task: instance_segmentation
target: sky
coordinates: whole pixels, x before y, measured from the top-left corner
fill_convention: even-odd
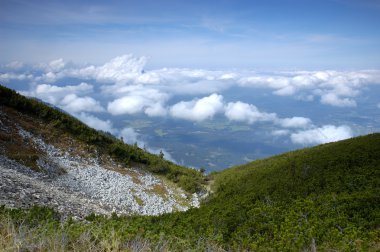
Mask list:
[[[31,62],[49,61],[61,58],[70,61],[81,62],[102,63],[117,56],[132,53],[136,55],[149,57],[147,68],[168,67],[183,67],[215,69],[229,69],[236,68],[270,70],[313,70],[334,69],[345,70],[378,68],[380,64],[380,30],[377,26],[380,22],[380,2],[376,0],[261,0],[243,1],[239,0],[201,1],[162,0],[158,1],[141,0],[131,1],[15,1],[1,0],[0,5],[0,32],[1,36],[0,53],[2,63],[14,61]]]
[[[0,0],[0,84],[10,87],[25,95],[38,98],[68,112],[92,127],[109,132],[129,143],[137,143],[156,153],[164,149],[165,157],[177,162],[185,151],[191,158],[191,149],[165,150],[171,140],[180,138],[164,138],[171,129],[183,129],[177,132],[193,132],[194,139],[205,130],[204,125],[220,131],[213,131],[214,143],[225,143],[220,149],[232,144],[231,135],[234,142],[247,142],[247,145],[270,146],[265,155],[276,154],[277,146],[287,150],[320,144],[380,131],[380,0],[330,0],[202,1],[21,1]],[[160,145],[139,132],[143,121],[152,123],[151,134],[160,127],[158,135],[164,139]],[[248,160],[247,156],[251,150],[246,149],[240,160]],[[205,151],[216,152],[211,145],[206,144]],[[264,153],[257,148],[256,153]]]

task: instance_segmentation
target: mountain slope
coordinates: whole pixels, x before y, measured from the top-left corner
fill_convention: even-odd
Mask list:
[[[149,219],[140,217],[131,221],[123,218],[116,221],[128,235],[142,236],[148,239],[157,239],[157,234],[164,234],[165,240],[174,241],[172,247],[187,246],[193,248],[202,245],[202,249],[207,249],[210,244],[217,244],[225,249],[240,250],[279,250],[284,251],[317,250],[368,250],[377,251],[380,247],[380,134],[374,134],[301,150],[254,162],[214,174],[214,193],[197,209],[192,209],[183,213],[174,213]],[[109,228],[112,224],[107,219],[92,219],[98,225]],[[127,239],[122,232],[119,239]],[[147,232],[135,231],[143,229]]]
[[[199,172],[178,166],[159,157],[146,152],[136,146],[130,146],[107,134],[89,128],[77,120],[66,114],[37,101],[23,97],[8,89],[0,87],[0,205],[5,205],[11,207],[28,207],[34,205],[39,205],[51,207],[65,216],[72,215],[82,218],[92,213],[109,215],[113,212],[121,214],[132,214],[155,215],[175,211],[183,211],[192,206],[198,206],[198,196],[190,193],[201,189],[202,177]],[[184,191],[177,185],[183,185],[189,192]]]
[[[201,173],[193,169],[185,168],[163,159],[157,155],[152,154],[134,145],[128,145],[108,133],[97,131],[89,127],[75,118],[63,112],[49,106],[37,100],[25,97],[12,90],[0,85],[0,105],[3,109],[8,108],[21,114],[29,116],[31,121],[38,120],[41,125],[44,125],[47,131],[51,131],[56,137],[63,133],[69,135],[75,139],[96,149],[101,154],[111,155],[117,161],[124,166],[139,166],[150,172],[161,175],[177,184],[185,190],[191,193],[198,192],[203,190],[203,177]]]
[[[328,249],[329,243],[353,249],[356,241],[374,238],[367,237],[375,234],[379,238],[380,218],[380,133],[347,140],[292,152],[229,169],[215,175],[214,194],[209,203],[211,209],[210,216],[215,216],[215,212],[222,210],[221,216],[225,216],[225,229],[221,230],[224,240],[231,241],[237,238],[249,244],[259,245],[263,237],[272,243],[281,246],[290,245],[302,250],[314,239],[318,245],[325,243]]]
[[[87,222],[76,222],[68,221],[63,224],[47,209],[11,210],[0,208],[0,219],[5,217],[20,231],[25,225],[32,231],[33,236],[20,247],[28,247],[31,242],[35,244],[47,244],[42,248],[48,251],[53,241],[59,240],[63,250],[72,250],[83,241],[83,237],[88,237],[83,249],[114,250],[159,250],[182,251],[186,250],[207,251],[213,250],[254,251],[380,251],[380,133],[369,135],[291,152],[228,169],[211,175],[213,193],[201,204],[200,208],[192,208],[185,212],[177,212],[154,216],[106,217],[91,215],[86,218]],[[86,145],[95,140],[81,136],[78,141]],[[66,123],[62,130],[71,136],[75,135],[65,128]],[[10,235],[6,237],[15,237],[14,242],[19,241],[17,235]],[[66,142],[63,134],[58,142]],[[57,239],[57,232],[61,236],[66,239]],[[107,148],[101,155],[109,153]],[[0,224],[0,233],[10,233],[1,230]]]
[[[213,194],[198,208],[194,208],[184,212],[177,212],[154,217],[139,216],[106,218],[93,215],[87,216],[87,222],[66,222],[63,226],[50,211],[42,209],[33,209],[26,211],[0,209],[0,216],[7,216],[16,228],[21,228],[17,223],[27,226],[34,234],[30,239],[24,241],[24,247],[32,244],[46,244],[43,249],[49,249],[51,243],[57,240],[56,233],[63,237],[69,237],[64,244],[58,243],[65,250],[69,250],[78,243],[83,245],[85,249],[112,250],[127,250],[212,251],[230,250],[235,251],[354,251],[380,251],[380,173],[380,134],[369,135],[292,152],[229,169],[212,175],[215,181]],[[44,232],[43,237],[37,235]],[[83,237],[89,238],[83,242]]]

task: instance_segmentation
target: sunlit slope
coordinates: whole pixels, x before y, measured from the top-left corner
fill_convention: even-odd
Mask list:
[[[356,193],[363,190],[374,189],[379,189],[380,161],[380,134],[372,134],[366,136],[358,137],[339,142],[321,145],[316,147],[303,149],[262,160],[255,161],[244,165],[231,168],[214,174],[215,182],[215,198],[219,198],[234,195],[243,195],[247,198],[265,196],[270,196],[276,199],[284,199],[300,197],[304,197],[315,194],[334,193]]]
[[[215,181],[213,186],[214,192],[208,201],[199,209],[194,209],[187,213],[164,216],[161,221],[166,222],[162,228],[171,227],[166,231],[173,235],[196,239],[200,236],[235,249],[266,249],[270,248],[296,250],[310,249],[314,246],[323,249],[360,249],[379,248],[380,232],[380,134],[369,135],[292,152],[229,169],[212,175]]]

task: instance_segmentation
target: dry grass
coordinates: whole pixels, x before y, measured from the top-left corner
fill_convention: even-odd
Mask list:
[[[142,238],[138,238],[128,241],[123,242],[116,236],[114,232],[110,232],[109,239],[98,239],[95,234],[97,233],[96,230],[86,230],[80,234],[79,238],[75,240],[70,240],[67,234],[62,230],[56,230],[56,232],[51,233],[47,233],[39,226],[32,228],[22,224],[17,225],[9,218],[2,217],[0,220],[0,251],[13,251],[37,252],[48,251],[76,251],[80,252],[84,251],[99,252],[107,251],[111,252],[116,251],[168,251],[164,242],[154,246],[148,241]],[[158,250],[153,248],[161,248]]]
[[[164,198],[165,199],[167,199],[169,193],[166,188],[162,183],[158,183],[160,184],[156,184],[151,187],[151,188],[146,190],[146,192],[149,192],[160,196]]]
[[[39,149],[34,146],[32,140],[23,139],[18,133],[18,127],[22,128],[36,136],[42,138],[46,143],[54,146],[59,149],[68,151],[72,156],[79,156],[85,159],[93,158],[98,159],[105,168],[130,175],[135,183],[141,183],[138,178],[139,175],[121,166],[110,159],[108,155],[98,153],[97,148],[79,141],[75,139],[66,132],[51,125],[45,123],[41,120],[22,114],[11,108],[5,107],[0,108],[5,111],[5,116],[1,118],[1,122],[8,130],[0,130],[0,146],[6,146],[6,148],[0,148],[0,153],[27,166],[36,171],[41,171],[39,166],[37,165],[36,160],[44,155]]]
[[[16,112],[8,113],[9,117],[2,118],[1,123],[9,130],[0,130],[0,145],[7,147],[1,149],[1,153],[7,156],[11,159],[15,160],[29,167],[33,170],[40,172],[41,170],[36,162],[41,155],[41,151],[35,148],[30,140],[23,139],[18,133],[17,127],[14,122],[15,120],[11,118],[19,115],[14,113]],[[31,128],[31,123],[27,121],[20,120],[24,124],[28,124]],[[36,127],[32,127],[32,131],[33,129]]]
[[[144,201],[136,195],[133,195],[134,199],[137,203],[139,206],[143,206],[144,205]]]
[[[51,227],[47,227],[43,224],[31,227],[22,223],[17,223],[9,217],[3,216],[0,217],[0,251],[9,252],[17,251],[18,252],[46,252],[51,251],[64,252],[68,251],[89,252],[104,252],[129,251],[133,252],[168,251],[225,251],[216,245],[200,238],[197,245],[194,247],[179,240],[166,240],[163,235],[158,241],[153,243],[146,239],[139,236],[133,238],[129,240],[122,240],[112,229],[109,234],[107,239],[99,237],[101,227],[92,226],[83,229],[79,236],[74,239],[70,238],[69,232],[63,228],[63,224],[58,228],[52,229]]]

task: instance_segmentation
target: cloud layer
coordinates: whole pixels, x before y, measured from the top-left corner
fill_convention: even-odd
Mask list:
[[[291,139],[293,143],[306,145],[319,144],[338,141],[353,137],[353,134],[351,128],[345,125],[340,126],[328,125],[323,126],[323,127],[306,130],[291,134]]]
[[[195,121],[202,121],[207,119],[211,119],[217,113],[223,110],[223,97],[217,94],[213,94],[209,96],[199,99],[195,99],[191,101],[182,101],[173,105],[170,109],[170,115],[175,118],[177,118]]]
[[[52,84],[67,78],[75,78],[85,81],[96,81],[102,85],[103,91],[116,94],[123,92],[132,86],[137,86],[141,89],[152,89],[170,96],[179,94],[194,95],[210,95],[214,93],[220,93],[229,88],[236,86],[248,89],[262,89],[271,90],[274,95],[292,97],[306,101],[319,100],[322,104],[339,107],[357,107],[356,97],[369,85],[380,84],[380,71],[374,70],[352,71],[303,71],[260,73],[252,71],[212,71],[201,69],[164,68],[146,71],[147,57],[134,57],[131,53],[114,58],[102,65],[89,65],[81,66],[66,62],[62,59],[54,60],[48,63],[38,64],[31,68],[39,70],[33,73],[29,71],[20,72],[19,67],[25,68],[25,63],[15,62],[2,66],[5,72],[0,74],[0,80],[8,82],[12,80],[29,80],[37,84],[43,83]]]
[[[126,135],[125,139],[136,139],[137,135],[123,129],[115,129],[112,124],[112,117],[142,114],[151,117],[165,117],[196,122],[207,120],[222,116],[232,122],[253,125],[259,123],[270,125],[272,135],[278,137],[289,137],[294,144],[316,144],[343,139],[354,135],[349,126],[319,125],[307,117],[296,115],[289,117],[281,117],[273,111],[268,111],[253,104],[237,100],[226,99],[222,94],[233,88],[239,88],[249,92],[268,91],[274,95],[302,101],[306,103],[318,103],[339,108],[354,108],[358,106],[356,99],[368,86],[380,84],[380,71],[374,70],[352,71],[301,71],[260,73],[253,71],[213,71],[201,69],[167,68],[146,70],[147,58],[127,54],[113,59],[101,65],[79,65],[59,59],[31,66],[20,62],[12,62],[0,67],[0,82],[22,81],[29,84],[29,89],[21,93],[35,97],[59,107],[73,114],[91,126],[120,135]],[[107,120],[101,120],[95,113],[102,113]]]
[[[275,121],[277,117],[277,115],[273,113],[269,113],[261,112],[258,110],[256,106],[238,101],[239,102],[231,102],[227,104],[225,112],[225,116],[230,120],[233,121],[237,121],[246,122],[250,124],[251,124],[258,121]]]

